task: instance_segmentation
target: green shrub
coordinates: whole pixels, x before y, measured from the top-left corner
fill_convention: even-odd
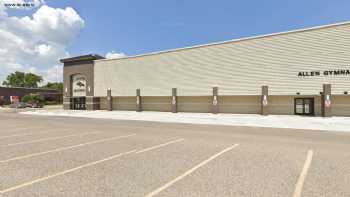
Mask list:
[[[30,95],[26,95],[22,97],[21,101],[27,103],[42,103],[44,102],[40,97],[38,94],[28,94]]]
[[[26,103],[30,101],[31,100],[31,96],[30,95],[26,95],[22,97],[21,100],[21,101]]]

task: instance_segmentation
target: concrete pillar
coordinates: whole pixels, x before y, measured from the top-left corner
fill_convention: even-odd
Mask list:
[[[262,86],[261,101],[261,115],[268,115],[268,86]]]
[[[136,110],[137,112],[141,112],[142,110],[142,105],[141,98],[140,89],[136,89]]]
[[[72,109],[72,98],[68,96],[64,96],[63,99],[63,109],[67,110]]]
[[[321,104],[322,110],[322,116],[325,117],[330,117],[332,116],[331,109],[331,84],[323,84],[323,88],[322,99],[321,98],[322,102]]]
[[[107,92],[107,111],[112,111],[113,109],[113,101],[111,91],[111,89],[108,89]]]
[[[172,92],[171,105],[171,109],[172,113],[177,113],[177,90],[176,88],[172,88]]]
[[[213,87],[213,91],[212,106],[212,113],[216,114],[219,113],[218,97],[218,87]]]

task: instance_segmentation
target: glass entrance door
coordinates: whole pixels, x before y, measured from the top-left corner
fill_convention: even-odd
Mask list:
[[[314,98],[295,98],[295,114],[298,115],[314,115]]]
[[[86,98],[84,97],[75,97],[74,96],[73,101],[72,109],[77,110],[86,110]]]

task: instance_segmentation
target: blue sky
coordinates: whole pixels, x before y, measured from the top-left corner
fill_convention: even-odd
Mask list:
[[[250,36],[304,28],[350,20],[350,0],[293,0],[288,1],[274,0],[224,0],[220,1],[192,0],[152,0],[144,1],[126,0],[122,1],[116,0],[91,1],[83,0],[33,0],[41,2],[40,6],[30,10],[16,9],[6,9],[8,17],[2,22],[8,24],[14,21],[10,17],[15,16],[19,17],[18,21],[29,21],[22,17],[31,17],[31,22],[27,24],[25,35],[23,28],[5,29],[9,32],[25,40],[37,39],[28,44],[29,51],[37,48],[37,55],[23,53],[23,61],[9,63],[9,59],[0,59],[0,63],[8,63],[6,68],[20,68],[48,74],[57,68],[59,63],[57,59],[67,53],[72,56],[94,53],[105,55],[111,51],[132,55],[221,41]],[[56,26],[56,32],[47,26],[54,24],[56,19],[60,25]],[[12,43],[7,43],[11,48],[0,52],[16,51]],[[32,16],[42,8],[41,16],[36,19]],[[40,29],[41,37],[28,35],[32,33],[36,33]],[[40,54],[45,61],[37,60]],[[65,8],[73,7],[74,13]],[[5,76],[5,72],[0,74],[0,79]],[[75,11],[80,19],[74,16]],[[7,69],[9,73],[15,69]],[[34,61],[28,61],[30,56]],[[60,76],[57,70],[55,76]],[[50,21],[47,25],[44,21]],[[14,57],[20,57],[17,53]],[[2,21],[0,16],[0,26]],[[46,40],[47,36],[51,38]]]
[[[224,0],[220,1],[204,0],[162,0],[138,1],[132,0],[122,1],[114,0],[92,1],[80,0],[62,1],[46,0],[47,4],[54,7],[72,6],[85,21],[85,26],[80,35],[70,48],[71,55],[76,55],[88,53],[98,53],[103,55],[110,51],[122,52],[128,55],[132,55],[162,50],[207,43],[249,36],[289,30],[337,22],[346,20],[350,20],[350,1],[342,0],[294,0],[290,1],[272,0]]]
[[[68,6],[74,8],[84,21],[85,25],[80,34],[71,44],[68,49],[71,55],[77,55],[91,53],[97,53],[103,55],[110,51],[121,52],[131,55],[213,42],[249,36],[290,30],[350,20],[350,1],[344,0],[292,0],[288,1],[274,0],[265,0],[261,1],[253,0],[224,0],[220,1],[204,0],[155,0],[147,1],[125,0],[121,1],[115,0],[92,1],[80,0],[45,0],[46,4],[52,7],[64,8]]]

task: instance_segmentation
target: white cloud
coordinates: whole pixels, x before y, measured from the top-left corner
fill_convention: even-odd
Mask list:
[[[7,8],[1,8],[4,0],[0,0],[0,71],[0,84],[7,74],[16,70],[31,72],[42,75],[46,81],[53,81],[62,80],[62,76],[57,77],[57,73],[62,73],[62,66],[59,66],[59,59],[70,56],[66,48],[77,36],[84,26],[84,21],[73,8],[68,7],[64,9],[50,7],[44,4],[44,1],[38,0],[34,0],[35,5],[40,6],[32,16],[26,16],[22,17],[10,16],[6,13]],[[20,0],[12,0],[15,1],[22,1]]]
[[[35,46],[35,50],[34,51],[38,53],[39,56],[45,56],[49,55],[50,52],[52,47],[50,45],[46,44],[40,44]]]
[[[49,81],[62,81],[63,75],[63,69],[62,65],[56,65],[54,66],[53,66],[46,71],[46,80]]]
[[[23,70],[23,66],[22,65],[17,63],[9,62],[6,66],[8,70],[11,70],[9,71],[13,72],[17,70]]]
[[[0,47],[0,55],[5,55],[7,53],[7,49],[1,49]]]
[[[126,57],[126,54],[122,53],[117,53],[113,51],[109,52],[104,56],[109,59],[117,58],[121,58]]]
[[[28,70],[28,72],[33,73],[37,73],[38,72],[36,67],[30,67]]]

